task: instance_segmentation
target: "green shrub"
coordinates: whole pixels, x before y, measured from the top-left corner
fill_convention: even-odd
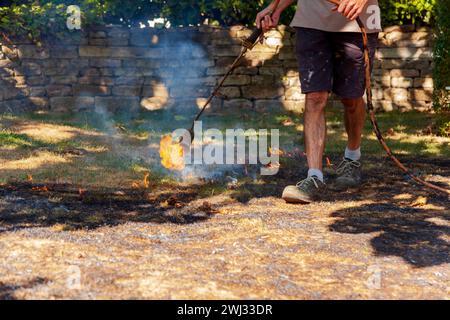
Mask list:
[[[435,15],[434,12],[437,0],[401,0],[397,1],[389,0],[379,0],[382,16],[383,23],[385,26],[392,25],[415,24],[427,24],[425,25],[433,24]]]
[[[101,22],[105,11],[104,5],[99,0],[67,1],[53,1],[9,1],[10,5],[0,7],[0,30],[3,34],[27,37],[37,42],[44,36],[58,36],[68,31],[66,23],[68,17],[67,12],[67,7],[72,4],[76,4],[80,6],[82,14],[82,22],[84,26],[89,25],[95,22]]]
[[[434,106],[437,111],[450,111],[450,96],[449,91],[445,89],[450,86],[450,15],[449,11],[450,5],[450,0],[440,0],[437,9],[437,14],[436,39],[434,50]]]
[[[65,31],[66,9],[68,5],[76,4],[82,9],[84,26],[93,23],[112,23],[132,26],[161,16],[167,19],[174,25],[195,25],[204,23],[207,18],[210,23],[226,25],[241,24],[252,26],[254,22],[256,14],[270,2],[269,0],[246,1],[238,0],[201,0],[195,1],[157,0],[18,0],[1,1],[0,14],[0,29],[5,32],[10,33],[26,34],[33,37],[38,37],[42,34],[50,33],[54,34]],[[415,23],[416,24],[432,24],[434,20],[434,10],[437,0],[380,0],[380,4],[384,23],[386,25]],[[289,24],[295,11],[295,6],[291,6],[282,17],[282,23]]]

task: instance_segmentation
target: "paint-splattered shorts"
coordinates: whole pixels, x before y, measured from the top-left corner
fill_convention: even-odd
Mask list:
[[[307,93],[323,91],[331,91],[342,98],[358,98],[364,96],[365,86],[364,53],[362,36],[360,33],[344,32],[329,32],[313,29],[296,27],[296,53],[299,65],[300,77],[302,92]],[[369,34],[369,47],[371,62],[372,65],[377,45],[378,37],[377,33]]]

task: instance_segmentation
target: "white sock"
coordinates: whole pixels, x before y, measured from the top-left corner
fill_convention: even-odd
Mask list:
[[[324,182],[324,179],[322,171],[318,169],[309,169],[308,172],[308,177],[316,176],[321,182]]]
[[[360,160],[361,156],[361,148],[359,148],[355,150],[351,150],[347,147],[346,146],[345,153],[345,158],[355,161],[356,161]]]

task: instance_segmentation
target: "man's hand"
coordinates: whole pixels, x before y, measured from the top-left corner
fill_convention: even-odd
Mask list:
[[[259,12],[256,18],[256,24],[257,28],[262,28],[262,29],[264,33],[271,29],[276,27],[278,25],[280,18],[281,13],[277,9],[274,13],[272,10],[270,6]]]
[[[350,20],[354,20],[362,13],[364,9],[367,4],[368,0],[341,0],[340,4],[333,11],[337,11],[343,15]]]

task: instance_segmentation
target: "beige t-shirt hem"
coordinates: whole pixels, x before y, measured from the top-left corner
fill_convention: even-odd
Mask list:
[[[360,28],[356,21],[349,21],[349,22],[346,26],[339,29],[334,28],[323,25],[319,26],[318,28],[316,24],[300,23],[296,23],[292,22],[290,26],[295,28],[296,27],[301,27],[306,28],[315,29],[328,32],[361,32]],[[380,32],[383,30],[376,28],[378,29],[367,29],[366,27],[366,32],[370,34],[371,33],[375,33]]]
[[[298,0],[297,10],[291,24],[292,27],[301,27],[315,29],[330,32],[362,32],[356,21],[350,21],[341,14],[333,11],[334,5],[324,0]],[[360,17],[362,21],[366,26],[366,31],[369,33],[381,32],[381,24],[380,9],[378,4],[378,0],[368,0],[368,2]]]

